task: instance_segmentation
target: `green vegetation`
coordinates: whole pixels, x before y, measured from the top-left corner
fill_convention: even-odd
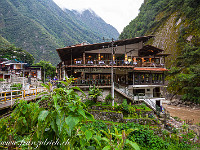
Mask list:
[[[21,90],[22,88],[22,84],[18,83],[19,84],[12,84],[10,88],[13,90]]]
[[[6,45],[10,45],[10,43],[4,38],[0,35],[0,47],[2,47]]]
[[[95,30],[86,25],[69,13],[65,12],[54,3],[53,0],[43,0],[45,1],[37,0],[31,0],[26,1],[22,0],[15,1],[11,0],[0,1],[0,10],[1,14],[0,19],[0,35],[11,43],[16,45],[17,47],[21,47],[29,52],[33,55],[37,63],[41,60],[51,61],[54,65],[59,63],[58,54],[57,56],[56,48],[61,48],[66,46],[80,43],[84,41],[87,41],[91,43],[96,43],[102,40],[103,35],[99,31],[98,35]],[[102,31],[112,35],[114,28],[112,27],[113,30],[103,28]]]
[[[140,8],[140,12],[138,16],[133,20],[129,23],[129,25],[125,27],[119,38],[124,39],[131,38],[139,36],[143,36],[148,33],[153,34],[158,30],[155,29],[158,29],[170,16],[172,14],[177,11],[178,11],[179,15],[177,16],[186,16],[187,20],[191,23],[192,23],[192,27],[194,30],[197,26],[198,31],[200,29],[198,25],[199,23],[200,11],[199,13],[200,3],[198,0],[175,0],[177,1],[171,0],[145,0],[141,7]]]
[[[39,94],[43,97],[38,102],[34,103],[33,102],[27,103],[27,101],[21,100],[15,104],[15,108],[10,117],[4,118],[0,120],[0,134],[1,148],[8,147],[11,149],[16,147],[24,149],[60,149],[97,149],[110,150],[114,149],[119,150],[123,149],[126,150],[133,149],[137,150],[141,149],[144,150],[148,149],[152,150],[157,149],[184,149],[199,148],[190,139],[194,138],[194,133],[190,132],[184,134],[170,133],[165,130],[162,133],[161,128],[155,126],[147,126],[131,123],[116,123],[104,121],[96,121],[91,114],[88,113],[86,105],[81,100],[81,98],[86,96],[78,87],[71,88],[69,87],[74,78],[66,79],[66,82],[62,81],[60,83],[65,87],[61,88],[56,88],[52,89],[52,83],[44,84],[43,85],[48,91]],[[75,90],[81,91],[82,95],[81,97],[75,92]],[[38,105],[42,102],[45,102],[45,108]],[[14,144],[8,143],[15,141]]]
[[[0,78],[0,82],[6,81],[2,78]]]
[[[179,135],[176,133],[171,133],[166,130],[162,130],[160,127],[154,126],[150,126],[146,125],[146,126],[138,124],[132,123],[120,123],[105,121],[94,121],[96,122],[91,122],[83,125],[84,127],[89,128],[97,132],[103,130],[104,135],[107,137],[111,136],[110,135],[114,136],[109,142],[107,139],[108,145],[117,146],[117,145],[112,144],[113,140],[117,140],[115,137],[118,133],[119,136],[116,137],[122,137],[124,136],[120,134],[124,132],[125,129],[126,136],[125,136],[128,140],[136,142],[139,146],[141,150],[158,150],[156,149],[172,150],[179,149],[190,150],[192,147],[197,149],[198,145],[193,145],[191,141],[189,141],[189,138],[194,137],[194,132],[193,134],[191,130],[186,134]],[[122,149],[127,150],[131,149],[132,148],[128,145],[127,145]],[[122,141],[118,141],[119,145]],[[186,137],[190,135],[190,137]]]
[[[121,111],[125,114],[135,114],[137,110],[138,111],[153,111],[148,107],[145,105],[147,104],[142,104],[138,105],[134,104],[136,105],[131,105],[131,102],[128,106],[127,100],[125,99],[124,99],[122,104],[116,105],[115,106],[115,110]]]
[[[39,63],[34,64],[34,66],[42,66],[42,75],[44,78],[44,70],[45,72],[45,79],[47,79],[47,77],[54,78],[56,74],[56,67],[54,66],[49,62],[41,60]]]
[[[10,60],[11,60],[15,59],[19,61],[29,63],[27,64],[32,64],[34,61],[34,57],[29,53],[21,48],[18,48],[12,45],[0,45],[0,54],[2,58],[6,58]]]
[[[145,0],[140,9],[139,15],[126,27],[120,36],[121,39],[131,38],[137,36],[141,36],[149,34],[157,35],[157,39],[153,39],[149,42],[165,50],[165,53],[171,53],[172,55],[168,57],[166,63],[169,68],[170,66],[169,76],[167,79],[169,82],[168,88],[169,92],[175,95],[182,95],[182,100],[190,101],[196,103],[200,103],[200,86],[199,81],[200,77],[199,72],[199,67],[200,63],[199,58],[200,52],[199,48],[200,44],[200,28],[199,24],[200,12],[200,1],[196,0]]]
[[[199,59],[200,55],[200,47],[195,46],[185,45],[185,46],[182,50],[182,56],[180,56],[178,57],[176,66],[171,68],[168,74],[168,76],[167,78],[169,82],[168,90],[175,95],[177,94],[182,95],[182,99],[186,101],[191,101],[195,103],[199,103],[200,105],[200,68],[200,63]]]
[[[92,100],[96,103],[97,103],[97,99],[99,95],[100,97],[102,94],[102,90],[97,87],[94,85],[93,87],[89,87],[89,97],[93,99]]]
[[[105,97],[105,100],[106,104],[111,104],[113,100],[113,98],[110,93]]]

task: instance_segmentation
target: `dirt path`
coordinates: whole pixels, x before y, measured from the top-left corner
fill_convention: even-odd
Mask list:
[[[180,107],[176,106],[168,105],[164,103],[163,104],[164,108],[168,111],[169,111],[171,116],[173,117],[177,117],[183,120],[194,120],[193,124],[194,123],[195,124],[200,123],[200,109],[195,109],[184,107]]]

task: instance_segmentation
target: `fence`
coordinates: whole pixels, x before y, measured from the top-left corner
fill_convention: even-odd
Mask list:
[[[38,95],[40,93],[47,90],[45,89],[47,88],[32,88],[34,89],[24,90],[16,90],[4,91],[0,93],[0,103],[2,102],[6,102],[10,100],[11,100],[11,106],[12,104],[12,100],[19,98],[25,99],[23,98],[34,95]]]

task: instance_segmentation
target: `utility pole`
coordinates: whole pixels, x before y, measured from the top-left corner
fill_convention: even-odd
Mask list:
[[[24,81],[25,76],[24,75],[25,68],[25,64],[24,64],[23,71],[23,90],[25,90]],[[24,57],[24,63],[25,63],[25,55],[26,57],[25,53],[23,53]]]
[[[113,99],[112,102],[112,106],[114,106],[114,73],[113,69],[114,61],[114,40],[112,37],[111,48],[111,55],[112,53],[111,58],[111,95]],[[104,40],[107,40],[105,39],[104,38],[103,36],[103,39]]]
[[[45,67],[44,69],[44,84],[45,82]]]
[[[114,76],[113,69],[114,59],[113,61],[114,57],[114,46],[113,48],[114,41],[112,37],[112,51],[111,49],[112,53],[112,57],[111,55],[112,59],[111,57],[112,61],[111,64],[112,62],[111,69],[111,94],[113,99],[112,104],[113,107],[114,105]]]

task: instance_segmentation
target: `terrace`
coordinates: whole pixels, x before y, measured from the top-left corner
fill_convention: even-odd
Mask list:
[[[165,61],[163,57],[128,57],[124,59],[121,59],[119,58],[124,56],[114,56],[114,57],[113,63],[111,58],[108,54],[106,58],[105,55],[103,55],[97,56],[99,55],[90,55],[84,58],[76,58],[71,61],[66,61],[66,66],[69,67],[77,67],[94,66],[92,67],[99,66],[112,66],[112,62],[113,64],[113,66],[121,66],[144,67],[161,68],[165,68]],[[115,57],[116,57],[118,58],[115,59]]]

